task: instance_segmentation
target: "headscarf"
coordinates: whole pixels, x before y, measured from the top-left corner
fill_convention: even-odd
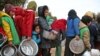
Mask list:
[[[32,10],[36,11],[37,5],[35,1],[30,1],[27,7],[27,9],[32,9]]]

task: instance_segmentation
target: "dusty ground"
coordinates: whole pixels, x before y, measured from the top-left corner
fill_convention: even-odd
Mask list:
[[[51,56],[55,56],[55,52],[56,48],[52,48],[51,51]],[[61,56],[64,56],[64,52],[65,48],[63,46],[62,48],[62,52]]]
[[[64,56],[65,46],[64,48],[65,42],[67,40],[65,40],[61,43],[62,47],[62,51],[61,56]],[[56,48],[52,48],[50,52],[51,52],[51,56],[55,56],[55,54]]]

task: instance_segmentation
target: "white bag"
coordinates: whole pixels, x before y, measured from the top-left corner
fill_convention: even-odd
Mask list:
[[[85,56],[100,56],[100,51],[97,49],[91,49],[90,53],[89,51],[87,51],[82,55]]]
[[[45,30],[43,31],[43,37],[50,40],[55,40],[58,32],[57,32],[56,31],[54,32],[54,31],[50,32]],[[55,32],[56,32],[56,33]]]

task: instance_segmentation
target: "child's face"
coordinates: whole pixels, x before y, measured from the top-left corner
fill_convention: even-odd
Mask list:
[[[39,33],[40,33],[40,27],[38,25],[35,29],[36,32]]]
[[[49,14],[49,10],[45,10],[44,15],[45,13],[45,17]]]
[[[13,11],[10,11],[10,16],[13,17],[14,13]]]

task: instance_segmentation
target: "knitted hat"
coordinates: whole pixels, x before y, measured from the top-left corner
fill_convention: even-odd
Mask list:
[[[93,18],[93,13],[91,11],[87,11],[85,14],[85,16],[91,16],[89,17]]]
[[[27,6],[27,9],[31,9],[35,11],[36,11],[37,5],[35,1],[30,1]]]

